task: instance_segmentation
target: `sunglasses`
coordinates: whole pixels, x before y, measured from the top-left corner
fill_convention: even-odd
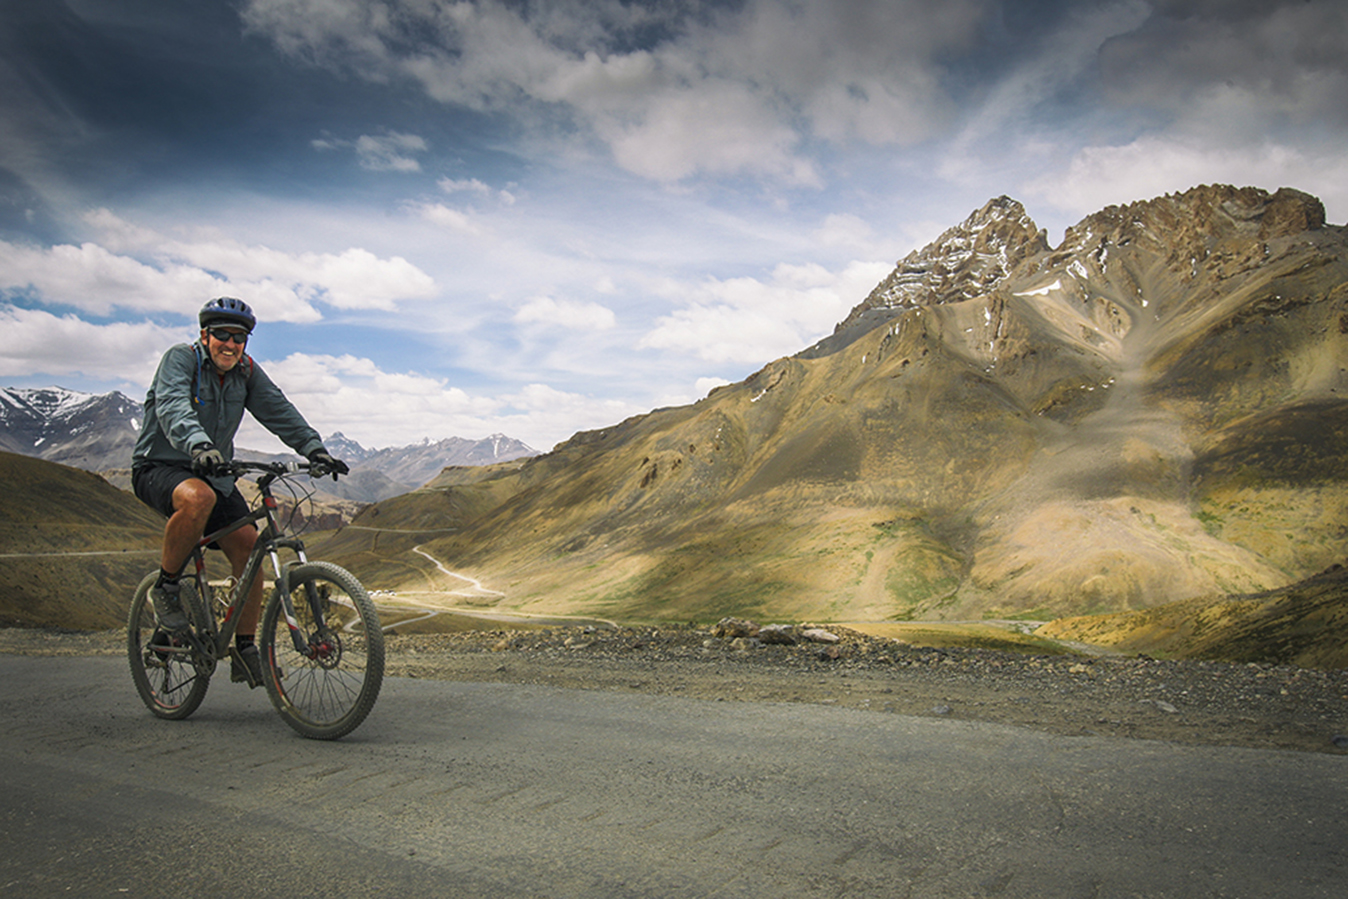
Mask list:
[[[218,341],[223,342],[232,342],[241,345],[245,345],[249,336],[247,333],[242,333],[221,329],[209,329],[208,333]]]

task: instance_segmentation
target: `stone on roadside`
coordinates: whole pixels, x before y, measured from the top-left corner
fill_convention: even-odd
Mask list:
[[[837,635],[820,628],[807,628],[800,631],[799,636],[807,641],[816,643],[835,644],[839,643],[841,638]]]
[[[797,643],[794,626],[785,624],[774,624],[761,627],[758,632],[757,637],[763,644],[793,645]]]
[[[724,617],[712,629],[712,636],[730,639],[758,636],[759,627],[755,622],[732,617]]]

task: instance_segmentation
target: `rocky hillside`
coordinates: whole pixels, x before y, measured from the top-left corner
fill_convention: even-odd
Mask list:
[[[686,407],[659,410],[604,430],[579,434],[552,453],[499,469],[446,475],[394,506],[366,511],[384,527],[459,527],[458,533],[424,535],[434,554],[506,594],[503,605],[633,619],[713,620],[726,614],[800,620],[1035,618],[1141,608],[1193,597],[1274,589],[1321,571],[1348,555],[1348,264],[1345,228],[1326,225],[1321,202],[1301,192],[1212,186],[1094,213],[1052,248],[1018,202],[999,197],[908,258],[825,340]],[[358,564],[374,533],[350,531],[334,547]]]
[[[0,453],[0,584],[0,626],[39,626],[77,628],[105,628],[123,626],[131,595],[144,574],[157,566],[165,519],[93,473],[15,454]]]
[[[1152,657],[1198,659],[1266,663],[1328,669],[1348,669],[1348,570],[1337,564],[1322,573],[1286,587],[1257,594],[1216,599],[1203,597],[1136,611],[1058,619],[1036,630],[1037,636],[1109,647],[1125,654],[1141,653]]]

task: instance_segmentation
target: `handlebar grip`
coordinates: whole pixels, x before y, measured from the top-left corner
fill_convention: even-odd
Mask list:
[[[326,476],[331,475],[334,482],[338,479],[338,471],[335,470],[320,462],[313,462],[309,463],[301,463],[301,467],[306,470],[310,476],[315,479],[320,479]]]

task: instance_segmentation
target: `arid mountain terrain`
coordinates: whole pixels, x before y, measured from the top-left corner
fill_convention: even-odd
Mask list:
[[[125,492],[114,487],[94,473],[20,455],[0,453],[0,626],[41,626],[85,629],[123,627],[132,591],[141,578],[158,564],[158,552],[164,529],[164,519]]]
[[[624,620],[713,620],[728,613],[775,620],[1038,619],[1143,609],[1172,601],[1273,590],[1317,574],[1348,556],[1348,267],[1345,228],[1326,224],[1321,202],[1299,191],[1209,186],[1095,213],[1070,229],[1055,248],[1015,201],[999,197],[905,260],[825,340],[686,407],[663,409],[573,438],[542,457],[485,468],[449,469],[421,490],[371,507],[323,549],[351,568],[419,579],[415,544],[492,588],[480,605],[545,614],[574,613]]]

